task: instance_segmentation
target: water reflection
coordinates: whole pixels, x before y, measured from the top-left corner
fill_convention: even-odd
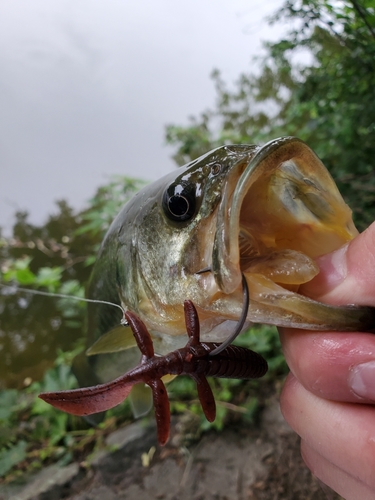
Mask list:
[[[56,299],[29,295],[20,292],[8,294],[3,288],[0,305],[1,309],[0,338],[0,389],[7,388],[20,388],[31,381],[41,379],[46,369],[53,365],[58,349],[71,350],[83,336],[82,326],[78,316],[76,327],[67,326],[56,303]]]
[[[0,289],[0,388],[19,388],[33,380],[41,379],[45,370],[53,365],[58,350],[72,350],[84,336],[83,327],[84,307],[71,307],[67,315],[59,299],[34,295],[17,291],[16,287]],[[26,212],[16,214],[16,222],[11,239],[1,241],[0,252],[2,272],[6,271],[8,263],[24,257],[30,259],[30,270],[35,274],[42,268],[51,268],[59,265],[62,270],[61,282],[75,280],[83,285],[88,279],[92,267],[84,265],[86,258],[98,245],[101,235],[75,235],[82,221],[82,214],[77,214],[64,202],[58,202],[59,214],[50,217],[44,227],[37,227],[28,223]]]

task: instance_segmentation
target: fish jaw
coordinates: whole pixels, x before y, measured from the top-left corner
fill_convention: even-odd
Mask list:
[[[251,159],[233,189],[226,192],[220,205],[215,245],[214,273],[221,290],[228,295],[238,288],[241,281],[241,273],[246,272],[253,262],[259,264],[260,259],[283,252],[285,257],[285,250],[300,252],[305,260],[313,259],[338,248],[349,241],[358,234],[351,217],[351,211],[342,198],[331,176],[314,152],[302,141],[291,136],[272,141],[261,147]],[[318,272],[317,266],[314,273],[307,271],[305,279],[301,275],[294,283],[298,285],[309,280]],[[308,267],[315,267],[310,263]]]
[[[367,330],[375,327],[375,313],[371,308],[347,306],[335,308],[304,297],[298,293],[299,286],[309,281],[320,272],[315,258],[337,249],[359,234],[352,220],[351,211],[342,198],[335,183],[325,167],[312,150],[302,141],[292,136],[271,141],[256,151],[236,183],[228,183],[219,207],[212,262],[212,268],[216,283],[223,294],[220,299],[221,306],[216,305],[216,309],[234,312],[239,316],[241,308],[241,278],[245,276],[251,296],[247,321],[316,330]]]

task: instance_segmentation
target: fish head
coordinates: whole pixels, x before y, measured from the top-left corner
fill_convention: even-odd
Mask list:
[[[241,315],[243,308],[242,277],[246,280],[250,296],[247,324],[253,322],[317,330],[344,330],[363,329],[374,320],[373,313],[353,307],[341,308],[325,305],[307,298],[298,293],[299,286],[309,281],[319,273],[317,258],[342,246],[358,234],[352,220],[351,211],[342,198],[334,181],[316,154],[302,141],[292,136],[274,140],[262,146],[248,145],[222,146],[144,188],[124,207],[109,229],[95,267],[91,287],[93,298],[116,301],[139,316],[146,324],[154,340],[156,352],[164,353],[182,346],[185,340],[183,305],[185,300],[192,300],[198,311],[202,336],[208,340],[222,340]],[[106,317],[97,309],[97,320]]]
[[[291,137],[273,140],[262,147],[251,145],[237,145],[220,147],[159,180],[138,193],[119,215],[109,233],[115,233],[118,243],[116,276],[122,304],[140,316],[152,331],[170,335],[181,335],[184,331],[182,303],[187,299],[192,300],[200,313],[202,333],[207,333],[224,321],[238,319],[242,305],[242,274],[246,277],[250,291],[249,321],[265,322],[280,325],[303,326],[311,320],[292,319],[293,313],[272,309],[272,300],[296,297],[299,285],[312,279],[319,271],[315,258],[338,248],[356,236],[357,232],[352,220],[351,211],[342,198],[330,174],[314,152],[301,140]]]
[[[116,274],[119,293],[123,306],[139,315],[151,329],[166,333],[180,334],[184,332],[183,311],[183,301],[190,298],[203,312],[205,303],[214,295],[221,292],[214,272],[209,277],[198,274],[202,269],[211,266],[218,227],[218,215],[222,200],[227,198],[234,189],[241,175],[258,149],[257,146],[236,145],[220,147],[171,173],[141,191],[127,204],[114,222],[108,233],[108,243],[113,245],[113,234],[116,234]]]

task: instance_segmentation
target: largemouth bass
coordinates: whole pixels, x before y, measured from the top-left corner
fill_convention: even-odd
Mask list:
[[[198,310],[202,339],[206,341],[221,341],[230,333],[240,316],[243,304],[242,275],[246,279],[250,296],[246,326],[254,322],[313,330],[364,331],[375,327],[375,309],[352,305],[337,307],[317,302],[298,293],[298,288],[318,274],[317,257],[335,250],[355,237],[358,233],[352,221],[351,211],[342,198],[332,178],[320,160],[306,144],[297,138],[287,137],[274,140],[263,146],[237,145],[220,147],[191,162],[141,190],[123,208],[111,225],[101,247],[90,282],[88,298],[113,302],[138,315],[146,325],[152,337],[156,352],[163,354],[183,346],[186,341],[183,304],[186,299],[191,300]],[[139,362],[139,354],[129,328],[120,327],[120,317],[112,306],[89,304],[88,313],[88,363],[95,377],[90,379],[84,377],[77,364],[76,373],[85,385],[110,380]]]

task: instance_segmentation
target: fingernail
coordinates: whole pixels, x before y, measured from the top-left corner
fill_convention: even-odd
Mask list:
[[[348,244],[329,254],[325,255],[318,259],[318,263],[321,273],[324,274],[325,281],[325,285],[330,288],[334,288],[339,284],[346,278],[347,274],[347,262],[346,255],[348,247]]]
[[[318,275],[310,281],[300,287],[300,292],[312,298],[316,298],[318,299],[334,290],[344,281],[348,274],[347,263],[347,254],[348,244],[329,254],[324,255],[317,259],[317,263],[319,267],[320,271]]]
[[[349,385],[354,393],[358,396],[366,399],[375,400],[375,361],[371,361],[364,363],[360,364],[353,367],[349,376]]]

